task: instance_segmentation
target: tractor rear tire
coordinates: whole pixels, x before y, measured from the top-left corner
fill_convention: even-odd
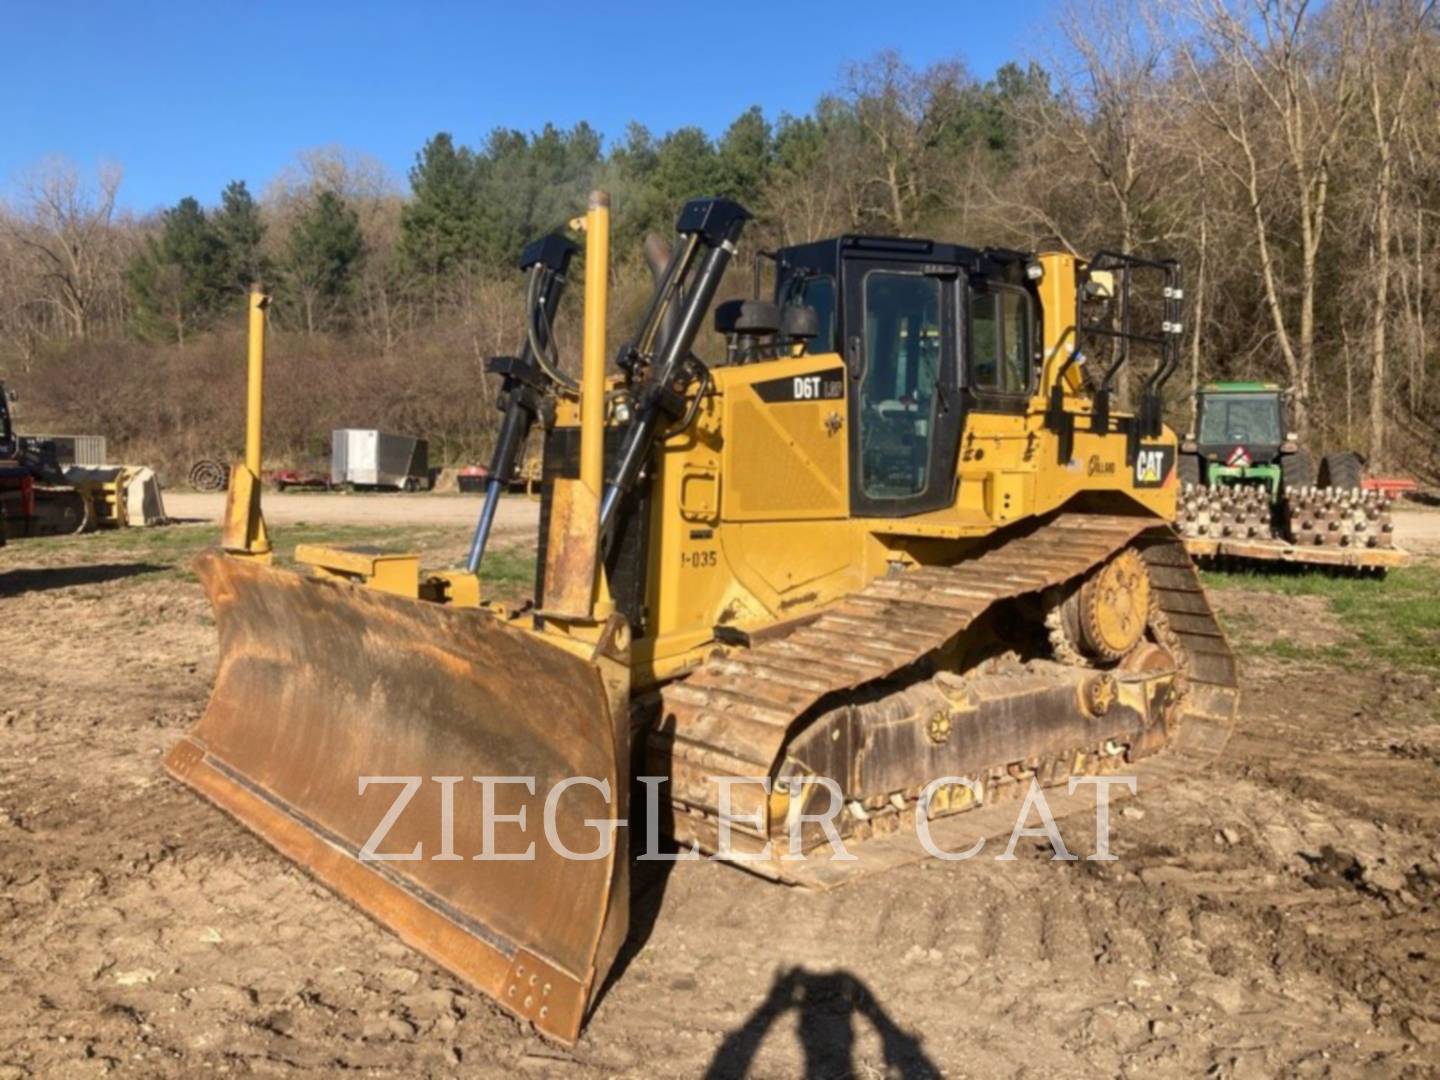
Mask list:
[[[1352,452],[1338,452],[1326,455],[1322,462],[1320,474],[1320,486],[1349,490],[1358,490],[1363,486],[1363,463],[1358,455]]]
[[[1283,489],[1289,490],[1316,485],[1316,472],[1313,458],[1308,450],[1300,449],[1293,453],[1283,456],[1280,460]]]
[[[1183,485],[1193,485],[1198,486],[1201,482],[1202,467],[1200,455],[1189,453],[1179,453],[1177,466],[1179,482]]]

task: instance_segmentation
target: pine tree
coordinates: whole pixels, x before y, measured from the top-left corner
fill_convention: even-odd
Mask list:
[[[188,196],[164,213],[159,235],[147,237],[144,247],[127,269],[127,281],[136,310],[136,327],[143,337],[170,338],[183,345],[186,335],[204,326],[222,304],[225,293],[225,251],[223,243],[197,200]]]
[[[509,266],[523,246],[538,235],[561,227],[584,202],[601,160],[600,136],[586,123],[567,130],[548,124],[538,133],[527,136],[521,131],[496,129],[476,159],[480,186],[479,258],[488,266]]]
[[[418,155],[409,175],[413,198],[402,209],[400,248],[402,264],[418,279],[419,291],[433,299],[437,297],[443,281],[452,273],[479,257],[480,199],[478,170],[472,151],[455,145],[451,135],[441,132],[428,141]]]
[[[300,212],[291,226],[283,275],[286,301],[299,312],[302,323],[309,334],[343,324],[346,308],[365,254],[365,245],[357,214],[338,193],[326,190],[318,193]]]
[[[724,175],[714,145],[702,129],[691,127],[677,129],[657,141],[643,125],[632,124],[627,131],[626,141],[612,153],[609,166],[623,195],[617,230],[620,243],[633,249],[648,231],[667,237],[672,234],[678,211],[688,198],[721,193]]]
[[[771,128],[759,106],[752,106],[733,122],[719,142],[717,167],[718,187],[714,193],[738,200],[752,209],[756,207],[764,180],[770,169],[773,152]]]
[[[211,215],[211,222],[223,249],[226,285],[229,290],[245,293],[253,283],[263,281],[266,275],[265,261],[260,249],[265,229],[258,206],[243,180],[230,182],[223,191],[221,206]]]

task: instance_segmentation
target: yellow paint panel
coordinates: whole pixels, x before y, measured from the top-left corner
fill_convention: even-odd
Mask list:
[[[748,390],[738,390],[727,412],[725,451],[727,482],[723,513],[726,520],[752,520],[762,518],[813,518],[845,516],[848,499],[844,487],[844,440],[827,432],[825,418],[844,402],[798,402],[766,404]]]

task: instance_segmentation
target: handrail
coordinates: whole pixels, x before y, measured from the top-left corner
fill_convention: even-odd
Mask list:
[[[1162,425],[1160,391],[1178,367],[1183,294],[1180,266],[1174,259],[1156,259],[1103,249],[1089,260],[1090,271],[1116,271],[1114,299],[1118,310],[1103,322],[1084,322],[1082,315],[1086,298],[1085,282],[1076,281],[1076,315],[1073,350],[1057,374],[1057,386],[1082,353],[1083,337],[1107,338],[1118,344],[1114,358],[1104,369],[1096,389],[1092,411],[1092,430],[1109,431],[1109,402],[1115,377],[1131,358],[1132,344],[1156,348],[1160,361],[1143,381],[1132,426],[1133,433],[1149,438],[1159,434]],[[1160,326],[1159,333],[1136,329],[1134,322],[1133,274],[1141,270],[1159,272],[1162,276]],[[1056,411],[1053,390],[1050,423],[1055,426],[1063,422]]]

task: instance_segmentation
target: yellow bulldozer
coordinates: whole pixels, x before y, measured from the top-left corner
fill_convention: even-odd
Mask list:
[[[776,881],[822,887],[916,849],[911,834],[1040,786],[1125,770],[1165,749],[1213,756],[1230,736],[1237,706],[1236,663],[1175,532],[1176,437],[1161,421],[1160,391],[1177,364],[1183,295],[1178,264],[1123,254],[1020,253],[908,238],[848,236],[756,254],[752,297],[715,303],[749,215],[733,200],[694,199],[681,210],[674,249],[647,244],[658,280],[639,329],[607,364],[608,200],[598,192],[574,226],[584,237],[583,351],[577,379],[562,364],[552,326],[578,245],[553,235],[526,249],[529,313],[520,355],[494,360],[506,411],[467,567],[426,571],[415,556],[301,546],[298,570],[274,567],[258,498],[265,297],[252,295],[248,461],[234,468],[222,547],[197,564],[217,617],[221,660],[206,713],[166,759],[169,770],[413,945],[552,1037],[573,1042],[628,930],[630,858],[667,832],[681,853],[717,854]],[[534,602],[512,611],[486,597],[483,560],[498,498],[534,425],[544,428],[541,518]],[[707,317],[725,340],[723,359],[696,355]],[[1122,410],[1115,387],[1128,364],[1135,407]]]

